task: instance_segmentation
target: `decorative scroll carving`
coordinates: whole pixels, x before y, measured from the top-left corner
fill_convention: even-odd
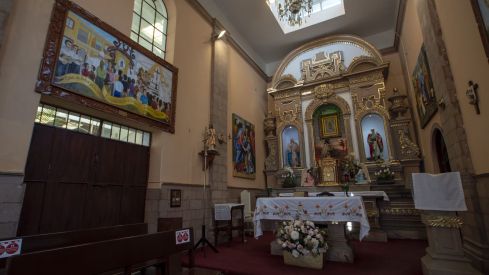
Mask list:
[[[420,215],[420,214],[419,210],[412,208],[383,208],[382,210],[381,208],[381,213],[386,215],[399,216],[416,216]]]
[[[277,138],[273,138],[271,139],[266,139],[266,145],[268,149],[268,154],[265,160],[265,170],[268,171],[274,171],[278,170],[278,164],[277,151],[278,153],[277,146]]]
[[[314,59],[306,59],[301,62],[301,79],[305,81],[314,81],[341,74],[341,72],[345,71],[345,66],[343,62],[342,54],[341,50],[327,54],[324,52],[317,52]]]
[[[316,99],[322,100],[327,99],[335,95],[334,91],[333,93],[334,86],[331,84],[324,84],[317,86],[313,91]]]
[[[416,159],[418,158],[420,154],[420,150],[418,146],[407,136],[405,131],[404,130],[400,130],[398,131],[399,137],[399,142],[401,149],[401,155],[405,158]]]
[[[293,104],[295,105],[291,108],[288,108],[288,110],[281,110],[280,106],[276,108],[280,121],[286,123],[290,123],[296,121],[300,112],[300,109],[298,104]],[[291,101],[291,103],[294,103],[296,101]]]
[[[292,87],[296,85],[298,81],[297,80],[295,77],[290,74],[286,74],[286,75],[281,76],[279,80],[277,82],[275,86],[276,89],[283,89]]]
[[[271,112],[268,112],[267,116],[264,120],[264,126],[265,136],[268,137],[272,137],[276,136],[275,129],[276,131],[276,121]]]
[[[459,228],[463,225],[463,221],[460,217],[456,216],[433,216],[423,215],[422,217],[423,223],[430,227],[447,228]]]

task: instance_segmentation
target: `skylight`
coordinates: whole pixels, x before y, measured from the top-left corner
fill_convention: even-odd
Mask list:
[[[282,30],[285,34],[305,28],[340,16],[345,14],[345,12],[343,0],[313,0],[312,11],[310,16],[305,16],[302,24],[300,25],[290,26],[287,21],[281,21],[278,14],[278,6],[280,2],[283,5],[284,0],[268,0],[267,3],[271,11]]]

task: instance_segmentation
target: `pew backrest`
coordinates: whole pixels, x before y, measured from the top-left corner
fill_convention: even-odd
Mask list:
[[[135,224],[121,225],[93,228],[80,230],[51,233],[44,234],[15,237],[15,239],[22,238],[22,247],[21,252],[22,254],[45,250],[81,244],[101,241],[126,237],[147,234],[148,230],[148,227],[146,223],[137,223]],[[4,268],[6,263],[6,258],[0,259],[0,269]]]
[[[9,258],[7,262],[7,275],[40,274],[49,274],[53,275],[64,274],[78,275],[97,274],[124,269],[124,274],[129,274],[133,268],[139,264],[153,260],[159,260],[164,261],[171,255],[182,251],[189,250],[192,258],[193,241],[193,231],[189,227],[189,238],[188,242],[181,244],[177,244],[175,231],[169,231],[110,240],[42,251],[25,254]]]

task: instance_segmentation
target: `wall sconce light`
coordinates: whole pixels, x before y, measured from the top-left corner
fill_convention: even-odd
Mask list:
[[[215,41],[220,39],[224,37],[226,33],[226,30],[221,30],[219,31],[215,30],[212,37],[212,41]]]
[[[445,108],[446,106],[444,97],[443,97],[438,100],[437,101],[438,106],[443,110],[445,110]]]

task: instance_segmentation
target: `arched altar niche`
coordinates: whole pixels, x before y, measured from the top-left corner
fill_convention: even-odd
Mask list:
[[[389,159],[389,145],[386,133],[385,125],[385,121],[383,117],[375,113],[371,113],[364,116],[361,121],[362,139],[364,150],[365,157],[367,161],[376,161],[380,160],[384,161]]]
[[[347,154],[347,145],[345,125],[341,109],[337,105],[329,103],[320,105],[314,112],[313,115],[312,126],[313,124],[314,141],[319,145],[326,143],[334,150],[334,157],[344,158]],[[315,148],[316,159],[318,159],[318,148]]]
[[[281,139],[282,143],[281,145],[282,167],[290,167],[295,168],[302,167],[302,157],[303,153],[301,149],[301,142],[300,133],[296,126],[290,125],[286,125],[283,129],[281,133]]]
[[[331,139],[336,139],[333,141],[337,142],[338,149],[343,146],[339,142],[338,138],[343,139],[344,146],[346,150],[345,154],[349,154],[353,152],[352,132],[351,130],[350,123],[351,110],[349,104],[342,98],[338,96],[331,90],[332,85],[323,84],[313,88],[313,93],[316,95],[313,101],[307,106],[304,119],[307,127],[308,137],[310,163],[315,165],[317,158],[315,153],[317,148],[321,147],[326,139],[331,142]],[[320,118],[323,114],[327,116],[335,113],[338,114],[338,124],[341,130],[340,135],[333,138],[333,136],[321,138],[321,131],[319,126],[320,122]],[[333,112],[333,107],[327,107],[333,105],[336,112]]]

